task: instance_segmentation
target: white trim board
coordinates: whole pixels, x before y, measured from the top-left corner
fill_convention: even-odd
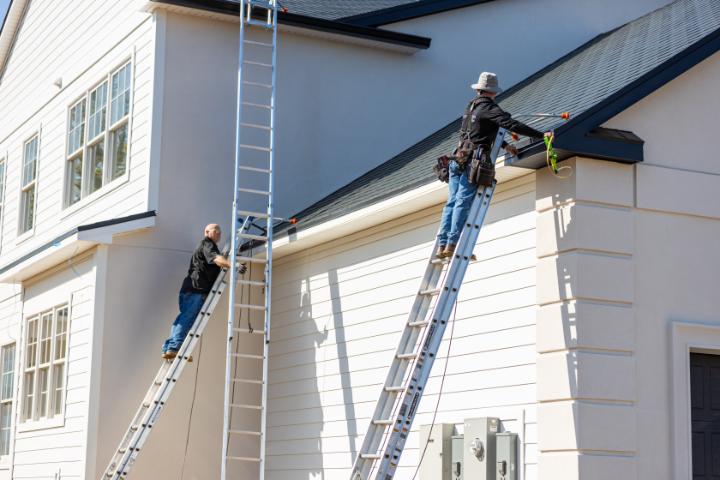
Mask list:
[[[720,325],[688,322],[672,322],[671,327],[671,340],[672,408],[673,460],[674,479],[692,479],[692,446],[690,370],[690,353],[707,353],[720,355]]]

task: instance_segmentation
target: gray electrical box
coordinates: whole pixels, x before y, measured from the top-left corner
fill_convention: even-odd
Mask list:
[[[516,433],[505,432],[496,434],[496,451],[497,473],[496,480],[517,480],[518,476],[517,455],[517,449],[518,437]]]
[[[454,435],[452,438],[452,465],[451,480],[463,480],[463,475],[464,449],[464,435]]]
[[[452,437],[455,432],[455,428],[454,424],[435,424],[431,431],[431,425],[422,425],[420,431],[420,455],[427,444],[427,448],[421,464],[420,473],[420,480],[452,480],[451,473],[451,453]]]
[[[462,467],[463,471],[463,478],[467,480],[495,480],[497,467],[496,462],[496,435],[499,429],[499,419],[492,417],[481,417],[483,418],[466,419],[464,427],[464,459]]]

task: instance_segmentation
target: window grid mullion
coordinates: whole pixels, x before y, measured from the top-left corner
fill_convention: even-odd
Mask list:
[[[104,164],[104,170],[103,174],[104,182],[106,183],[110,180],[111,175],[113,152],[111,152],[110,137],[114,127],[111,123],[112,119],[112,78],[113,74],[112,72],[108,74],[107,80],[108,84],[107,93],[106,124],[104,144],[105,151]]]

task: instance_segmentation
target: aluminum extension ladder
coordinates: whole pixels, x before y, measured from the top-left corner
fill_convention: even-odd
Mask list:
[[[229,286],[229,302],[222,452],[221,480],[243,476],[264,479],[267,418],[268,363],[270,336],[272,260],[274,169],[274,142],[277,59],[278,0],[241,0],[238,66],[236,146],[234,172],[233,224],[231,244],[231,264],[243,263],[263,266],[262,279],[238,280],[236,271],[232,271]],[[248,233],[237,227],[241,218],[254,218],[266,222],[260,234]],[[249,241],[265,253],[258,255],[242,253],[240,245]],[[239,338],[245,334],[263,334],[263,344],[241,345],[252,339]],[[237,296],[237,288],[246,287],[249,292],[245,301]],[[252,399],[239,401],[235,397],[245,397],[251,389],[259,390]],[[249,364],[252,372],[247,379],[237,373],[239,368],[247,369]],[[239,322],[244,313],[249,328],[241,328]],[[262,330],[254,330],[251,323],[262,324]],[[254,373],[262,371],[260,378]]]
[[[435,258],[435,252],[440,245],[436,242],[396,352],[359,453],[355,460],[350,480],[391,480],[394,476],[434,362],[455,303],[495,189],[496,181],[492,185],[478,190],[456,248],[455,255],[449,260]],[[502,127],[496,136],[490,156],[492,163],[496,160],[506,132]]]
[[[161,366],[122,439],[111,460],[104,472],[101,480],[123,480],[127,478],[142,448],[149,436],[172,392],[174,387],[181,376],[188,362],[193,360],[191,355],[199,342],[204,331],[227,285],[227,270],[223,268],[215,281],[199,313],[190,329],[175,358],[171,362],[163,361]],[[241,228],[244,232],[250,227],[252,219],[248,219]]]

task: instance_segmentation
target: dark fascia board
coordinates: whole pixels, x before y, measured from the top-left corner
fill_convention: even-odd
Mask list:
[[[417,49],[429,49],[431,42],[430,38],[386,30],[322,19],[285,12],[278,12],[278,24],[330,33]],[[239,4],[229,3],[223,0],[152,0],[155,2],[231,15],[239,16]]]
[[[149,211],[141,213],[115,219],[108,220],[85,225],[81,225],[66,232],[17,259],[0,269],[0,274],[4,273],[12,268],[68,238],[80,232],[88,231],[109,226],[120,224],[142,219],[156,216],[156,211]]]
[[[643,162],[643,151],[644,141],[631,132],[608,129],[595,129],[585,135],[566,134],[555,138],[553,145],[559,161],[575,156],[581,156],[629,164]],[[518,156],[506,160],[505,165],[533,169],[540,169],[547,165],[545,142],[536,142],[520,150]]]
[[[713,54],[720,50],[720,28],[705,37],[626,86],[560,127],[556,131],[558,138],[571,132],[581,132],[585,135],[602,124],[676,78]]]
[[[338,20],[342,22],[369,27],[375,27],[435,14],[484,3],[488,3],[496,0],[420,0],[414,2],[371,12],[345,17]]]

